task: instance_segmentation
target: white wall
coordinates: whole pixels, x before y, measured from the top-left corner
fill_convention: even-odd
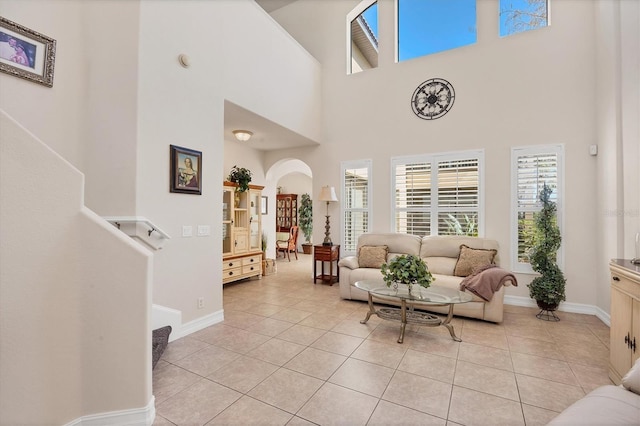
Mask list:
[[[83,169],[85,119],[86,93],[86,60],[83,54],[85,50],[82,24],[84,11],[80,1],[58,1],[36,0],[31,1],[9,0],[0,0],[1,16],[55,39],[57,46],[53,87],[49,88],[35,83],[2,73],[0,73],[0,109],[3,109],[76,167]]]
[[[305,174],[297,172],[293,172],[283,176],[278,180],[278,186],[281,187],[283,194],[298,194],[299,198],[302,194],[307,193],[311,194],[312,188],[312,181],[311,177]]]
[[[320,65],[252,1],[222,0],[213,2],[191,1],[145,1],[140,4],[140,19],[137,179],[137,214],[151,218],[174,237],[155,258],[154,303],[183,311],[183,321],[216,321],[222,311],[221,215],[221,185],[233,165],[249,168],[253,174],[252,184],[265,185],[265,176],[261,154],[223,139],[224,100],[226,99],[310,138],[317,138],[319,133]],[[169,144],[203,151],[203,194],[199,196],[168,193]],[[212,236],[185,238],[180,237],[182,225],[211,225]],[[182,52],[190,55],[192,66],[186,69],[178,65],[177,58]],[[198,297],[205,297],[204,309],[196,309]],[[180,32],[167,34],[167,28],[181,28]]]
[[[151,390],[151,349],[150,320],[152,258],[151,254],[82,205],[84,179],[80,172],[12,120],[0,109],[0,232],[2,236],[0,281],[0,424],[65,424],[91,414],[138,409],[140,416],[129,417],[141,422],[150,416]]]
[[[351,75],[345,74],[345,15],[359,2],[298,2],[274,12],[273,16],[323,64],[323,113],[324,137],[322,145],[316,149],[287,151],[279,155],[302,158],[313,170],[315,193],[325,184],[340,186],[340,161],[372,158],[375,185],[373,231],[388,231],[390,227],[390,157],[405,155],[475,149],[485,149],[486,194],[485,203],[485,236],[499,240],[504,268],[509,268],[510,228],[510,148],[516,146],[563,143],[566,151],[565,221],[563,228],[568,301],[597,305],[596,256],[594,248],[599,242],[593,230],[597,225],[596,180],[596,158],[589,156],[588,147],[596,142],[596,96],[594,90],[584,90],[596,86],[595,53],[594,2],[552,1],[552,27],[504,38],[498,37],[498,0],[477,2],[478,43],[472,45],[396,64],[393,58],[393,1],[383,0],[379,3],[380,56],[378,68]],[[455,105],[447,115],[437,120],[427,121],[416,118],[410,108],[410,98],[416,86],[433,76],[451,81],[456,91]],[[519,275],[520,287],[507,289],[509,295],[528,297],[527,284],[532,276]],[[319,238],[322,228],[318,221],[324,213],[315,211],[315,240]],[[334,221],[331,234],[340,235],[339,221]],[[339,206],[332,206],[329,213],[334,217],[339,213]]]
[[[610,297],[608,263],[611,258],[631,258],[635,256],[634,241],[635,232],[640,231],[640,177],[638,165],[640,161],[640,136],[637,131],[640,120],[640,51],[638,30],[640,26],[640,6],[638,2],[600,1],[596,3],[597,62],[598,80],[596,88],[597,108],[598,177],[596,186],[598,219],[596,228],[598,260],[597,281],[598,306],[609,312]]]
[[[145,406],[150,400],[149,332],[148,309],[151,305],[145,278],[153,276],[153,301],[181,311],[190,331],[222,318],[220,223],[221,183],[228,172],[223,165],[223,99],[229,99],[310,138],[319,139],[320,65],[270,19],[252,0],[184,1],[148,1],[0,0],[2,15],[58,40],[53,89],[0,73],[0,106],[87,175],[86,199],[100,215],[134,214],[148,217],[174,237],[154,257],[153,275],[147,264],[121,271],[130,277],[118,280],[112,293],[101,286],[85,288],[87,281],[68,281],[71,275],[96,277],[90,266],[112,267],[131,251],[114,254],[112,244],[79,246],[73,256],[63,256],[74,249],[51,245],[60,240],[73,246],[76,236],[90,230],[82,224],[73,233],[66,225],[49,232],[47,222],[16,210],[8,213],[12,221],[5,220],[6,207],[32,203],[42,215],[51,206],[36,197],[29,198],[15,188],[2,194],[2,290],[8,312],[33,312],[33,306],[43,307],[42,315],[31,319],[23,335],[29,346],[6,349],[5,336],[10,339],[21,329],[18,320],[2,316],[2,422],[17,423],[17,414],[30,408],[35,423],[63,424],[81,415]],[[203,196],[169,193],[169,144],[203,151]],[[20,277],[16,270],[3,267],[10,248],[21,236],[51,262],[44,271],[51,288],[64,287],[57,295],[69,309],[60,312],[42,293],[36,267]],[[211,237],[180,238],[182,225],[212,225]],[[38,167],[26,157],[26,164],[11,163],[12,180],[3,177],[2,184],[13,182],[15,174],[31,176],[30,167]],[[30,340],[51,338],[61,344],[47,352]],[[193,61],[188,70],[177,65],[178,54],[187,52]],[[35,326],[36,321],[66,332],[62,340],[50,329]],[[126,345],[111,345],[125,322],[129,328],[118,340]],[[84,257],[102,253],[102,258],[81,267]],[[22,287],[11,287],[11,297],[5,298],[6,285],[23,281]],[[4,364],[22,357],[15,370],[9,371]],[[254,59],[248,68],[236,55],[241,54]],[[205,309],[196,309],[196,298],[205,297]],[[251,22],[251,38],[239,22]],[[9,222],[12,233],[5,244],[5,225]],[[256,165],[257,184],[265,175]],[[137,354],[144,354],[143,366],[137,362]],[[147,338],[130,340],[142,331]],[[109,238],[94,230],[100,241]],[[128,316],[132,305],[136,305],[135,314]],[[35,285],[37,298],[29,290]],[[25,265],[15,261],[21,272]],[[102,371],[86,370],[98,366]]]

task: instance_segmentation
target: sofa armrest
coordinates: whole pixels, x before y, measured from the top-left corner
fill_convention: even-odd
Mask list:
[[[338,266],[341,267],[346,267],[353,270],[359,268],[359,264],[356,256],[348,256],[343,258],[338,262]]]

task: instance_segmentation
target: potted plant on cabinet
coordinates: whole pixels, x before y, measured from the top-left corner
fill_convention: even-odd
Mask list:
[[[536,316],[540,319],[560,321],[554,312],[562,301],[566,300],[565,289],[566,279],[557,264],[557,252],[561,244],[561,236],[556,217],[557,207],[555,203],[549,199],[553,189],[545,184],[539,194],[539,199],[542,204],[542,210],[534,215],[535,224],[530,239],[530,263],[534,271],[540,274],[528,285],[530,297],[535,300],[541,310]]]
[[[252,175],[251,171],[245,168],[241,168],[235,165],[234,165],[228,177],[228,180],[238,184],[237,191],[240,192],[246,192],[249,188],[249,184],[252,179]]]
[[[239,207],[240,201],[240,193],[247,191],[252,178],[252,174],[251,171],[245,168],[241,168],[236,165],[234,165],[230,173],[227,178],[228,181],[233,182],[238,184],[235,191],[234,198],[234,203],[236,207]]]
[[[409,295],[412,295],[413,285],[418,285],[427,289],[435,279],[430,272],[425,262],[420,257],[413,255],[401,255],[394,258],[389,262],[382,265],[381,270],[384,280],[387,286],[397,288],[398,283],[407,284]]]
[[[313,226],[313,218],[312,201],[310,195],[307,193],[301,195],[301,201],[299,209],[299,225],[305,239],[305,243],[302,243],[303,253],[307,254],[311,254],[311,249],[312,245],[310,242],[312,234]]]

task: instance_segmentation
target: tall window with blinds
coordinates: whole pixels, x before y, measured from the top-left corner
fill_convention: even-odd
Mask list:
[[[396,158],[392,159],[392,188],[394,188],[393,225],[396,232],[418,235],[463,235],[478,236],[480,228],[481,195],[481,163],[484,154],[480,151],[449,154]]]
[[[558,206],[557,217],[559,224],[562,212],[562,183],[563,145],[546,145],[538,147],[518,148],[512,148],[512,254],[512,270],[520,272],[532,272],[529,260],[530,238],[534,224],[534,215],[542,208],[539,196],[541,190],[545,184],[553,189],[551,199]]]
[[[371,185],[370,178],[372,171],[371,160],[364,160],[362,161],[342,162],[342,189],[343,199],[342,203],[343,207],[342,216],[343,221],[342,226],[342,246],[343,254],[355,254],[357,247],[358,237],[362,234],[368,232],[371,220]]]

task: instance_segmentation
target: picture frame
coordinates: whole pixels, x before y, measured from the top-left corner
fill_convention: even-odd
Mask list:
[[[15,76],[41,84],[48,87],[53,87],[55,55],[56,51],[56,40],[0,16],[0,71]]]
[[[268,196],[262,196],[261,199],[261,214],[263,215],[267,215],[268,213]]]
[[[170,145],[170,192],[175,193],[181,193],[202,195],[202,152],[174,145]]]

